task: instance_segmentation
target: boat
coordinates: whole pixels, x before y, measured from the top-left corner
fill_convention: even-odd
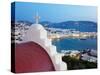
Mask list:
[[[87,40],[85,38],[81,38],[83,39],[79,39],[82,40]]]

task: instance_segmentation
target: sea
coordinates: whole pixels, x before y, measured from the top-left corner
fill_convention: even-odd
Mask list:
[[[97,38],[93,38],[81,39],[65,38],[61,38],[63,39],[56,39],[52,41],[53,42],[51,43],[57,47],[57,51],[60,52],[62,52],[62,50],[79,50],[79,51],[83,50],[92,49],[97,50]]]

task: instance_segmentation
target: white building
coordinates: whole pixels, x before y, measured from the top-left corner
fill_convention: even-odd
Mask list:
[[[90,56],[87,54],[82,54],[82,58],[81,59],[85,61],[93,62],[96,63],[97,62],[97,58],[92,56]]]
[[[65,70],[67,70],[67,66],[62,60],[62,55],[58,54],[56,48],[56,46],[52,45],[51,41],[52,40],[48,39],[47,34],[47,32],[44,27],[40,24],[39,25],[39,20],[40,16],[39,18],[38,13],[36,17],[35,20],[36,18],[36,23],[32,25],[31,26],[27,32],[26,33],[24,37],[23,42],[26,42],[31,41],[35,42],[44,48],[50,57],[54,65],[55,69],[56,70],[60,71]]]

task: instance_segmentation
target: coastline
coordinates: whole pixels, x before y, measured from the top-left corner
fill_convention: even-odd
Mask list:
[[[55,39],[70,38],[77,39],[83,39],[92,38],[96,38],[97,37],[97,33],[95,32],[83,32],[79,33],[75,33],[65,34],[59,34],[55,33],[51,34],[53,33],[49,34],[48,33],[48,38],[52,40]]]
[[[97,63],[97,49],[87,48],[88,49],[77,50],[79,49],[73,50],[75,49],[69,50],[60,50],[62,51],[58,53],[62,55],[65,56],[69,56],[75,59],[79,59],[78,60],[80,59],[84,61],[90,62]],[[52,41],[57,40],[59,41],[61,39],[75,39],[84,40],[82,41],[89,39],[96,39],[97,37],[97,36],[96,32],[82,32],[79,34],[74,34],[76,33],[70,34],[53,34],[55,33],[48,35],[48,38],[52,40]]]

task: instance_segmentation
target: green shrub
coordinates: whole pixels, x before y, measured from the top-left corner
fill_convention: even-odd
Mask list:
[[[90,62],[86,61],[84,61],[80,59],[79,60],[71,57],[69,56],[63,56],[62,59],[67,65],[68,70],[82,69],[88,69],[97,68],[97,63]]]

